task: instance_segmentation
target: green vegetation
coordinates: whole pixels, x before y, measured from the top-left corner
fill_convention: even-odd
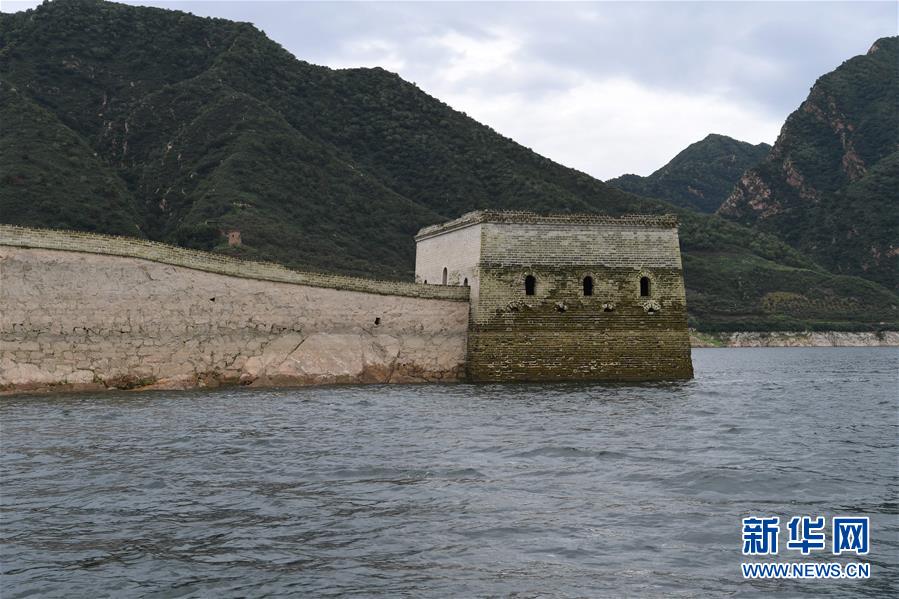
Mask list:
[[[687,252],[684,257],[685,270],[693,277],[687,279],[691,326],[706,331],[732,331],[737,330],[760,331],[791,330],[840,331],[859,330],[858,323],[867,323],[869,330],[895,327],[891,321],[878,322],[870,318],[872,314],[883,314],[895,305],[895,295],[875,283],[854,277],[833,275],[822,271],[792,268],[768,261],[753,254]],[[691,280],[702,280],[703,286],[700,290],[692,286]]]
[[[0,182],[1,187],[0,214],[8,222],[32,226],[59,227],[137,236],[142,235],[133,197],[116,173],[94,155],[94,151],[82,138],[60,123],[53,114],[39,106],[24,93],[4,80],[0,80]],[[60,201],[60,194],[65,194],[65,201]]]
[[[866,55],[854,57],[816,81],[807,99],[787,120],[768,158],[748,172],[720,211],[722,215],[744,224],[775,234],[832,271],[864,277],[894,290],[899,288],[899,130],[899,37],[879,39]]]
[[[665,200],[677,206],[713,214],[730,194],[735,184],[743,172],[759,163],[772,148],[767,144],[754,145],[717,134],[710,134],[706,138],[687,147],[664,166],[645,178],[630,173],[605,182],[609,185],[639,195]]]
[[[585,174],[557,164],[501,136],[383,69],[333,70],[299,61],[248,24],[190,16],[185,13],[87,0],[59,0],[26,12],[0,15],[0,60],[2,107],[0,218],[3,222],[126,234],[258,259],[270,259],[301,269],[410,280],[414,263],[414,235],[419,228],[480,208],[532,210],[541,212],[678,213],[680,219],[692,324],[709,330],[797,328],[867,329],[897,325],[897,295],[858,278],[835,276],[777,238],[727,221],[614,189]],[[813,307],[796,310],[777,293],[803,294]],[[229,248],[223,232],[239,229],[243,245]],[[771,311],[781,305],[790,305],[788,314]]]

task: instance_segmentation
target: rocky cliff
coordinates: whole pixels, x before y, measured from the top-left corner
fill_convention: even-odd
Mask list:
[[[728,218],[777,235],[834,272],[858,275],[895,289],[899,282],[899,103],[899,37],[879,39],[865,55],[852,58],[816,82],[806,100],[788,118],[771,152],[765,161],[744,173],[718,213]]]

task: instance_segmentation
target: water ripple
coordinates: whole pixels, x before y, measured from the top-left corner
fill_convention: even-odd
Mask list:
[[[899,496],[896,374],[899,352],[893,349],[695,350],[696,380],[680,383],[520,385],[384,386],[197,392],[166,392],[7,398],[1,402],[3,494],[0,500],[3,598],[36,597],[454,596],[565,597],[674,596],[894,596],[899,582]],[[751,512],[788,517],[801,514],[865,514],[872,518],[872,577],[869,581],[747,582],[740,575],[739,519]]]

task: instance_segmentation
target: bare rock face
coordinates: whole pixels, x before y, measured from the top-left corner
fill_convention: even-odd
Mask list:
[[[719,214],[741,219],[747,216],[758,218],[767,218],[782,211],[782,206],[772,199],[771,189],[759,174],[754,171],[747,171],[742,176],[729,197],[719,209]]]
[[[459,380],[464,374],[468,319],[468,302],[387,295],[232,277],[138,259],[96,254],[2,246],[0,250],[0,302],[4,307],[0,329],[0,391],[119,388],[124,389],[213,387],[221,384],[286,385],[337,383],[385,383]]]
[[[708,348],[713,347],[887,347],[899,347],[899,331],[884,331],[880,333],[868,332],[747,332],[704,334],[695,334],[691,336],[692,347]]]

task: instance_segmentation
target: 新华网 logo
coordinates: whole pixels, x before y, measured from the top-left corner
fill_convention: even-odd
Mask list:
[[[844,563],[832,562],[822,563],[800,562],[794,563],[771,562],[767,563],[741,563],[744,578],[868,578],[870,574],[870,563]],[[870,549],[870,529],[868,517],[850,516],[836,516],[831,519],[830,549],[832,555],[853,554],[857,556],[869,555]],[[781,532],[781,519],[777,516],[750,516],[742,519],[742,554],[748,556],[764,556],[777,555],[779,551],[779,539]],[[826,530],[826,519],[823,515],[814,517],[804,515],[791,517],[784,528],[787,538],[785,546],[787,550],[799,552],[804,557],[827,548]]]

